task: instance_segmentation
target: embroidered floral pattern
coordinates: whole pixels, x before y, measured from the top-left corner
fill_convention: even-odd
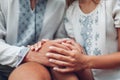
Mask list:
[[[43,25],[44,14],[46,9],[47,0],[38,0],[38,3],[36,3],[36,6],[34,10],[32,12],[30,5],[30,0],[19,0],[20,4],[20,11],[19,15],[20,13],[19,20],[18,35],[18,39],[16,43],[16,45],[20,46],[24,44],[25,45],[31,44],[35,43],[38,39],[41,31],[41,29]]]
[[[90,15],[85,16],[87,15],[80,15],[80,17],[79,21],[82,26],[81,31],[81,33],[80,33],[83,39],[84,43],[84,45],[86,52],[90,54],[91,53],[95,54],[96,55],[100,55],[101,53],[101,51],[98,47],[97,49],[97,42],[100,36],[99,33],[95,33],[93,30],[93,28],[96,28],[92,26],[95,25],[98,23],[98,11]],[[93,48],[93,45],[96,45],[96,47]],[[94,41],[96,42],[93,42]]]
[[[95,48],[93,52],[95,55],[100,55],[101,54],[101,50],[100,50],[97,48]]]

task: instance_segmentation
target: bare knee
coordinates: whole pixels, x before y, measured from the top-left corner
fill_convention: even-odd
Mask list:
[[[28,62],[30,63],[26,63],[21,65],[12,72],[9,78],[9,80],[51,80],[50,74],[49,73],[47,69],[43,66],[37,63],[33,62]]]
[[[71,73],[61,73],[51,70],[52,76],[54,79],[55,80],[79,80],[77,76],[75,75],[77,74]]]

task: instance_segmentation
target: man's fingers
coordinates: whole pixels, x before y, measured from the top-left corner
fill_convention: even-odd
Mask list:
[[[53,70],[63,73],[73,72],[75,70],[72,68],[64,68],[58,67],[54,67]]]
[[[35,51],[39,51],[41,47],[41,42],[39,42],[34,45],[35,49]]]
[[[34,46],[33,45],[31,46],[28,47],[33,51],[35,50]]]
[[[41,45],[42,45],[48,41],[50,40],[48,39],[42,39],[41,41]]]

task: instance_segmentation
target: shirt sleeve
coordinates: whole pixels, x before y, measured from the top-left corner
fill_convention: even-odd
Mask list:
[[[19,66],[22,62],[27,53],[28,53],[29,49],[30,48],[24,47],[20,50],[20,53],[18,55],[18,59],[16,63],[15,67]]]
[[[120,0],[115,0],[114,2],[115,4],[113,6],[113,11],[114,23],[116,28],[120,28]]]
[[[64,26],[63,20],[60,25],[60,26],[55,34],[55,39],[60,38],[68,38],[68,36],[65,29],[65,24]]]
[[[73,17],[72,19],[73,14],[74,10],[73,12],[74,6],[72,5],[67,9],[64,19],[65,29],[69,37],[72,38],[74,37],[73,25],[72,23]]]
[[[12,45],[8,44],[5,40],[6,34],[7,36],[6,31],[6,26],[5,28],[6,24],[5,21],[6,23],[4,15],[1,8],[1,2],[0,5],[0,64],[3,65],[7,65],[13,67],[17,67],[22,61],[24,57],[27,53],[29,50],[27,47],[21,46],[23,47],[19,47]]]
[[[67,38],[68,36],[65,29],[64,21],[62,20],[64,20],[64,16],[66,11],[66,4],[64,0],[63,3],[64,1],[64,6],[62,5],[64,9],[62,9],[62,15],[59,26],[57,27],[59,27],[56,32],[55,35],[55,39],[60,38]],[[61,1],[62,1],[63,0],[61,0]]]

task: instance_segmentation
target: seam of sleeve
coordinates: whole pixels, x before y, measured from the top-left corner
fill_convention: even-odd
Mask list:
[[[20,51],[18,57],[15,67],[19,66],[28,52],[29,50],[29,48],[27,47],[23,47]]]

